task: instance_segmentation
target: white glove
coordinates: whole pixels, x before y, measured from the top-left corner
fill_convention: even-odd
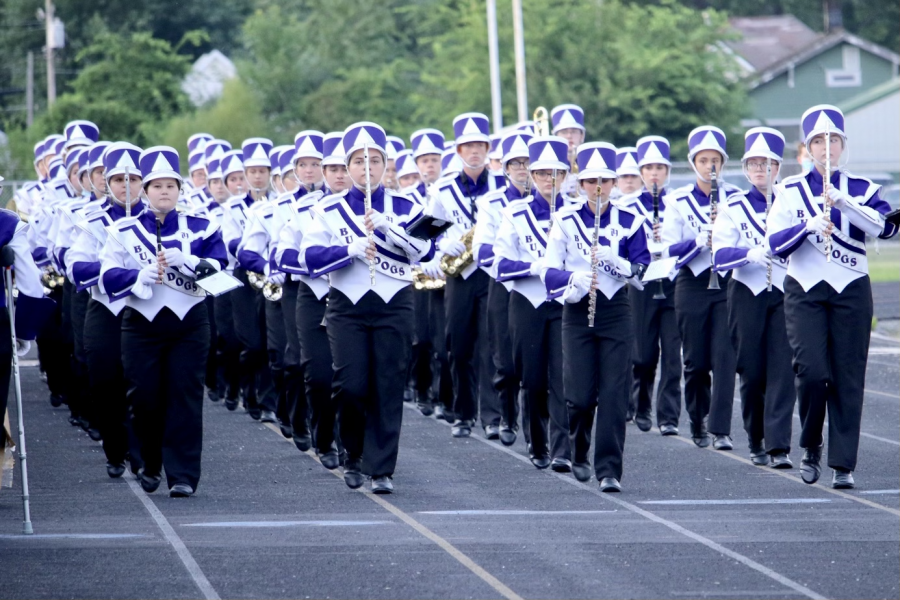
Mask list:
[[[838,188],[834,187],[830,187],[827,194],[832,201],[835,207],[842,210],[848,203],[852,202],[852,197]]]
[[[445,279],[445,275],[440,266],[439,261],[433,260],[420,264],[422,269],[423,273],[429,277],[437,279]]]
[[[351,243],[348,247],[348,253],[350,257],[366,260],[367,259],[366,252],[369,246],[368,238],[358,238]]]
[[[709,233],[702,233],[696,237],[696,246],[699,248],[709,247]]]
[[[383,214],[374,210],[368,217],[371,221],[375,230],[382,231],[380,232],[386,233],[390,226],[391,225]]]
[[[610,247],[605,245],[598,245],[598,246],[594,253],[595,258],[599,261],[604,261],[609,259],[612,252]]]
[[[593,274],[589,271],[577,271],[572,274],[570,283],[582,296],[590,292],[593,280]]]
[[[771,262],[771,256],[767,248],[762,246],[758,246],[748,250],[746,257],[750,263],[766,266]]]
[[[150,264],[144,266],[139,272],[137,282],[142,285],[153,285],[158,283],[159,279],[158,264]]]
[[[281,272],[276,272],[267,276],[266,279],[267,283],[273,284],[278,286],[282,286],[285,281],[285,273]]]
[[[23,357],[28,354],[31,348],[31,341],[28,340],[16,339],[16,353],[18,357]]]
[[[541,271],[543,268],[543,263],[544,263],[543,259],[539,259],[534,261],[530,264],[530,276],[540,276]]]
[[[169,267],[177,269],[181,267],[185,264],[185,257],[179,248],[164,248],[164,254],[165,262]]]
[[[438,245],[439,249],[442,253],[453,257],[457,257],[464,253],[465,249],[465,245],[461,240],[455,239],[443,238]]]
[[[824,234],[829,223],[823,213],[806,221],[806,231],[811,233]]]

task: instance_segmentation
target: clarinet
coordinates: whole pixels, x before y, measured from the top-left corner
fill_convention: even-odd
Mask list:
[[[369,156],[369,151],[368,144],[364,144],[363,148],[364,152],[365,174],[365,203],[364,205],[365,213],[368,214],[372,207],[372,194],[370,177]],[[374,259],[369,259],[368,263],[370,279],[370,284],[373,288],[375,284],[375,264]],[[367,236],[368,244],[372,246],[374,239],[373,231],[367,231]]]
[[[767,157],[767,181],[766,204],[766,227],[769,225],[767,220],[772,206],[772,188],[771,165],[771,159]],[[772,260],[769,260],[767,266],[767,291],[771,293],[772,289],[773,266]]]
[[[719,193],[717,175],[714,164],[711,173],[710,211],[710,229],[708,237],[708,242],[710,249],[710,275],[709,284],[707,289],[712,290],[717,290],[721,289],[719,283],[717,274],[714,268],[714,260],[712,250],[712,228],[715,222],[717,211],[718,199]]]
[[[591,266],[592,280],[588,303],[588,326],[594,328],[597,302],[597,291],[594,287],[593,280],[597,275],[597,267],[599,262],[596,257],[596,251],[598,250],[600,226],[601,215],[600,214],[600,203],[601,199],[599,186],[595,202],[594,219],[595,219],[593,231],[591,250]]]
[[[659,243],[660,239],[656,230],[659,224],[659,202],[658,187],[657,183],[653,183],[652,192],[652,200],[653,220],[654,232],[653,236],[654,242]],[[662,278],[658,282],[658,291],[651,297],[655,300],[662,300],[666,299]]]

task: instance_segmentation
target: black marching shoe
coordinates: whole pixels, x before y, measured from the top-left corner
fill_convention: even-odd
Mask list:
[[[572,464],[570,460],[562,458],[552,458],[550,467],[554,472],[561,473],[568,473],[572,471]]]
[[[856,486],[851,471],[840,469],[835,469],[833,474],[832,485],[832,489],[852,489]]]
[[[292,439],[295,445],[301,452],[305,452],[309,450],[312,446],[312,442],[311,437],[309,433],[303,433],[293,432]]]
[[[207,396],[210,401],[215,403],[219,402],[220,398],[217,390],[212,388],[207,388],[206,392]]]
[[[393,491],[393,487],[391,479],[389,476],[380,476],[378,477],[373,477],[371,483],[371,489],[372,493],[382,495],[391,494]]]
[[[287,439],[292,439],[293,431],[291,424],[287,421],[283,421],[279,419],[279,428],[282,435],[284,437]]]
[[[178,483],[173,485],[170,489],[169,493],[170,497],[175,498],[185,498],[189,497],[193,495],[194,491],[188,484]]]
[[[93,427],[89,427],[87,431],[88,434],[91,439],[98,442],[102,440],[102,434],[97,428]]]
[[[416,405],[418,409],[423,416],[430,416],[435,412],[435,408],[430,401],[417,401]]]
[[[777,469],[789,469],[793,468],[793,464],[787,452],[779,452],[771,455],[772,462],[771,467]]]
[[[486,439],[491,440],[498,440],[500,437],[500,425],[487,425],[484,429]]]
[[[821,474],[820,460],[821,460],[822,445],[817,448],[811,449],[805,449],[800,465],[800,472],[802,480],[806,483],[811,485],[817,482]]]
[[[61,406],[64,402],[64,398],[58,394],[50,393],[50,402],[52,407],[57,408]]]
[[[277,423],[277,418],[274,411],[268,410],[262,410],[260,414],[259,420],[263,423]]]
[[[769,456],[766,452],[764,447],[762,441],[751,441],[749,445],[750,451],[750,461],[756,466],[767,466],[769,463]]]
[[[361,472],[361,461],[358,459],[355,460],[347,458],[343,471],[343,475],[345,483],[350,489],[358,489],[364,484],[364,477]]]
[[[232,412],[236,410],[238,406],[238,398],[226,398],[224,404],[227,409]]]
[[[501,442],[504,446],[512,446],[515,442],[517,438],[517,432],[505,424],[501,426],[499,432],[499,438]]]
[[[641,431],[646,432],[650,431],[652,427],[652,423],[651,414],[648,412],[638,412],[634,418],[636,424]]]
[[[691,421],[690,425],[692,438],[696,446],[700,448],[705,448],[710,445],[710,441],[707,426],[707,419],[704,418],[699,425]]]
[[[590,480],[592,475],[592,471],[590,463],[579,463],[577,462],[572,465],[572,471],[576,479],[581,482],[586,482]]]
[[[161,482],[161,475],[152,476],[147,474],[143,468],[138,472],[138,479],[143,490],[147,493],[152,493],[157,490]]]
[[[616,478],[612,477],[603,477],[599,483],[599,487],[601,492],[610,493],[617,493],[622,491],[621,484]]]
[[[670,424],[659,425],[659,431],[662,436],[678,436],[679,432],[678,428],[674,425]]]
[[[541,456],[532,456],[530,460],[535,467],[542,470],[548,468],[551,463],[549,456],[545,455]]]
[[[433,413],[436,419],[440,420],[444,420],[445,409],[443,404],[437,403],[433,407]]]
[[[731,437],[728,435],[720,435],[716,434],[714,437],[713,446],[715,450],[724,451],[728,451],[733,450],[733,443]]]
[[[125,462],[124,461],[117,463],[113,463],[107,462],[106,468],[108,476],[113,479],[119,478],[124,474],[126,469]]]
[[[451,429],[452,436],[455,438],[466,438],[471,435],[472,421],[461,421],[456,422]]]
[[[340,464],[340,459],[338,453],[334,448],[324,453],[320,454],[319,459],[323,467],[329,470],[333,470],[337,468]]]

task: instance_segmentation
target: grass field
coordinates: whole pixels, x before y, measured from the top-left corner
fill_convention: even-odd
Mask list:
[[[870,277],[873,282],[896,282],[900,281],[900,242],[893,239],[891,241],[879,241],[878,253],[875,252],[875,244],[871,241],[867,244],[868,258],[868,262]]]

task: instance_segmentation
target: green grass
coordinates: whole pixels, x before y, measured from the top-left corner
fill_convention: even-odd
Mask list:
[[[875,253],[875,244],[870,242],[867,246],[869,273],[872,282],[900,282],[900,243],[893,240],[887,241],[883,240],[879,242],[879,252]]]

